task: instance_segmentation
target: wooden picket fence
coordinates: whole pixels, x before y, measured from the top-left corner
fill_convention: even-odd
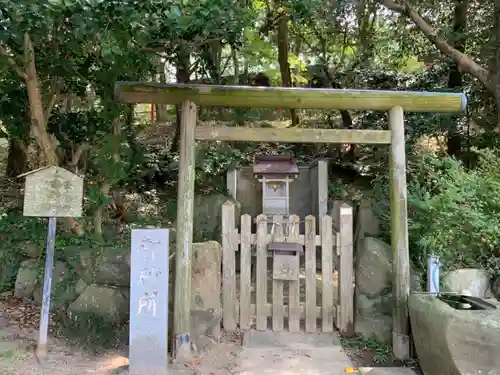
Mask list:
[[[258,215],[255,221],[257,233],[252,233],[252,217],[248,215],[241,215],[240,231],[236,228],[234,203],[228,201],[223,205],[222,213],[223,281],[223,325],[225,330],[230,332],[236,330],[238,323],[241,330],[249,329],[254,318],[256,330],[268,330],[268,317],[272,317],[272,331],[284,331],[284,320],[288,318],[288,331],[298,333],[301,329],[301,322],[305,321],[305,332],[317,332],[317,320],[321,318],[320,331],[331,332],[337,327],[342,335],[349,336],[353,334],[354,305],[353,272],[353,225],[352,208],[346,205],[341,207],[339,233],[333,231],[332,216],[322,216],[319,228],[319,234],[316,233],[316,217],[308,216],[304,219],[305,234],[300,234],[300,218],[292,214],[284,223],[283,216],[274,216],[270,224],[266,215]],[[305,300],[301,301],[300,285],[303,274],[295,280],[268,280],[268,257],[273,256],[268,250],[268,243],[273,242],[299,243],[304,246],[304,251],[301,255],[305,260]],[[316,247],[321,247],[321,278],[317,277]],[[334,268],[336,264],[338,273],[338,298],[334,299]],[[240,257],[239,285],[237,285],[236,264],[236,256]],[[268,302],[268,281],[272,283],[272,303]],[[321,300],[318,306],[317,295],[318,278],[321,286]],[[284,299],[284,283],[288,283],[288,305]],[[255,303],[252,303],[252,279],[255,281]],[[255,274],[252,278],[252,259],[256,256]]]

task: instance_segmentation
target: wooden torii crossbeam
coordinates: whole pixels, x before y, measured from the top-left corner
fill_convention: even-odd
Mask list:
[[[393,261],[393,351],[396,358],[405,359],[409,357],[409,315],[407,303],[410,290],[410,268],[407,215],[407,197],[404,112],[464,112],[467,104],[466,95],[458,93],[355,90],[292,88],[145,83],[141,82],[117,82],[114,95],[122,103],[182,104],[178,196],[174,322],[174,332],[176,336],[176,346],[174,352],[178,361],[190,357],[189,333],[190,329],[191,265],[191,253],[193,230],[193,212],[195,169],[195,140],[213,140],[236,141],[316,143],[390,144],[391,210],[391,244],[394,256]],[[197,126],[197,105],[224,107],[360,110],[387,111],[389,119],[389,130],[311,129],[283,129]],[[353,331],[354,314],[352,304],[347,311],[342,311],[341,332]],[[353,290],[349,298],[353,301]]]

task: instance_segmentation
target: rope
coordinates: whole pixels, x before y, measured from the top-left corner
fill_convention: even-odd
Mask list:
[[[274,236],[276,226],[284,228],[282,232],[284,238],[284,242],[287,242],[288,237],[290,237],[290,233],[294,233],[297,225],[303,224],[307,221],[304,220],[300,221],[293,221],[291,222],[284,218],[282,223],[277,223],[273,221],[270,234]],[[309,239],[311,235],[315,235],[315,228],[311,228],[307,234]],[[267,219],[261,219],[255,222],[257,225],[264,222],[269,223]],[[298,236],[299,234],[297,231],[296,235]],[[291,231],[290,229],[291,226]]]

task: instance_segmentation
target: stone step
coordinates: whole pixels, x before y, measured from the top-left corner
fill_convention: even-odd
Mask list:
[[[340,375],[344,373],[346,368],[352,367],[352,364],[341,346],[338,333],[322,334],[275,332],[268,331],[262,332],[252,330],[245,332],[243,340],[243,349],[239,356],[236,367],[232,373],[236,375],[303,375],[307,374],[322,375]]]
[[[368,374],[369,375],[414,375],[418,374],[414,370],[410,368],[398,367],[359,367],[358,370],[362,375]]]

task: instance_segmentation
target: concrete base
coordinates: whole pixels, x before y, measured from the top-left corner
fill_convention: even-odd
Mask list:
[[[323,375],[329,375],[344,374],[346,368],[352,367],[352,363],[342,348],[338,334],[334,333],[330,334],[283,333],[247,331],[243,339],[243,350],[240,355],[237,367],[233,373],[240,375],[302,375],[306,374]]]
[[[416,372],[410,368],[396,367],[383,367],[385,368],[379,367],[374,368],[372,367],[360,367],[358,370],[360,374],[365,375],[365,374],[374,375],[416,375]]]

